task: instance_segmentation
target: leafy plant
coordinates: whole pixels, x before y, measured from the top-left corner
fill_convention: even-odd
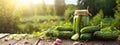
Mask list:
[[[75,9],[76,11],[76,6],[71,4],[67,5],[66,4],[66,9],[64,13],[64,14],[66,21],[69,21],[67,22],[71,21],[72,22],[74,14]]]
[[[101,20],[102,22],[103,16],[104,15],[102,10],[100,10],[98,14],[93,17],[93,19],[91,19],[89,23],[91,24],[89,25],[94,25],[95,26],[100,25]]]
[[[17,29],[16,25],[19,21],[19,18],[17,14],[16,16],[13,12],[14,8],[14,6],[7,2],[11,1],[9,0],[2,0],[4,1],[0,1],[1,5],[0,3],[0,33],[15,33]],[[7,4],[6,5],[6,3],[7,3]]]
[[[117,10],[115,10],[115,18],[113,26],[117,28],[116,29],[120,30],[120,22],[119,24],[120,20],[120,0],[116,0],[117,7],[116,5]]]
[[[114,18],[110,17],[105,17],[105,19],[104,17],[100,23],[100,25],[102,28],[112,26],[112,25],[114,22]]]

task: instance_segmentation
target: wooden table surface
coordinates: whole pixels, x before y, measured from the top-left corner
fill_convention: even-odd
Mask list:
[[[31,39],[21,39],[21,35],[22,37],[25,37],[27,34],[0,34],[0,45],[33,45],[38,41],[37,39],[33,39],[32,37]],[[115,40],[115,41],[77,41],[80,42],[81,45],[120,45],[120,41],[119,40]],[[54,42],[55,40],[47,41],[47,40],[43,40],[43,41],[41,41],[38,43],[38,45],[54,45]],[[76,42],[71,40],[62,40],[62,44],[61,45],[72,45],[73,42]],[[17,35],[18,37],[15,37],[13,38],[14,35]],[[20,36],[20,37],[19,36]]]

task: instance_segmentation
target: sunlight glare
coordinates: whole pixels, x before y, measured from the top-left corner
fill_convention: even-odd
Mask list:
[[[42,0],[18,0],[18,4],[21,5],[26,5],[27,3],[27,5],[31,3],[36,4],[42,3]],[[46,4],[54,4],[54,0],[44,0]]]
[[[31,2],[28,0],[19,0],[18,3],[21,4],[29,4]]]
[[[54,0],[45,0],[45,3],[48,4],[54,4]]]
[[[32,0],[33,5],[34,4],[38,4],[42,2],[42,0]]]

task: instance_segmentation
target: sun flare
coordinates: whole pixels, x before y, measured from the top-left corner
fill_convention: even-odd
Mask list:
[[[25,5],[28,4],[33,3],[34,4],[38,4],[42,2],[42,0],[18,0],[18,3],[21,4]]]
[[[18,3],[22,5],[31,4],[29,3],[36,4],[42,3],[43,0],[18,0]],[[47,5],[48,4],[54,4],[54,0],[44,0]]]
[[[28,0],[18,0],[18,3],[21,4],[29,4],[31,2]]]
[[[34,4],[38,4],[42,2],[42,0],[32,0],[33,5]]]

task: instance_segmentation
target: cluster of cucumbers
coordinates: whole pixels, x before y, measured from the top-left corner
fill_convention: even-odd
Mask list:
[[[80,33],[74,33],[73,29],[71,27],[59,26],[58,26],[54,29],[56,30],[47,30],[46,35],[48,36],[61,38],[66,39],[79,40],[79,39],[82,40],[90,40],[96,38],[96,39],[105,40],[113,40],[117,38],[119,33],[118,31],[113,31],[107,28],[102,28],[102,29],[98,26],[89,26],[85,27],[80,30]]]
[[[56,37],[64,39],[70,39],[73,34],[74,34],[72,28],[71,27],[59,26],[58,26],[54,29],[56,30],[47,30],[46,34],[47,36]]]
[[[99,40],[113,40],[117,39],[119,32],[115,30],[113,31],[107,28],[107,29],[102,28],[104,29],[102,29],[98,26],[89,26],[85,27],[80,30],[80,34],[77,33],[72,36],[71,39],[74,40],[79,40],[77,39],[84,40],[88,40],[95,39],[95,38]]]

